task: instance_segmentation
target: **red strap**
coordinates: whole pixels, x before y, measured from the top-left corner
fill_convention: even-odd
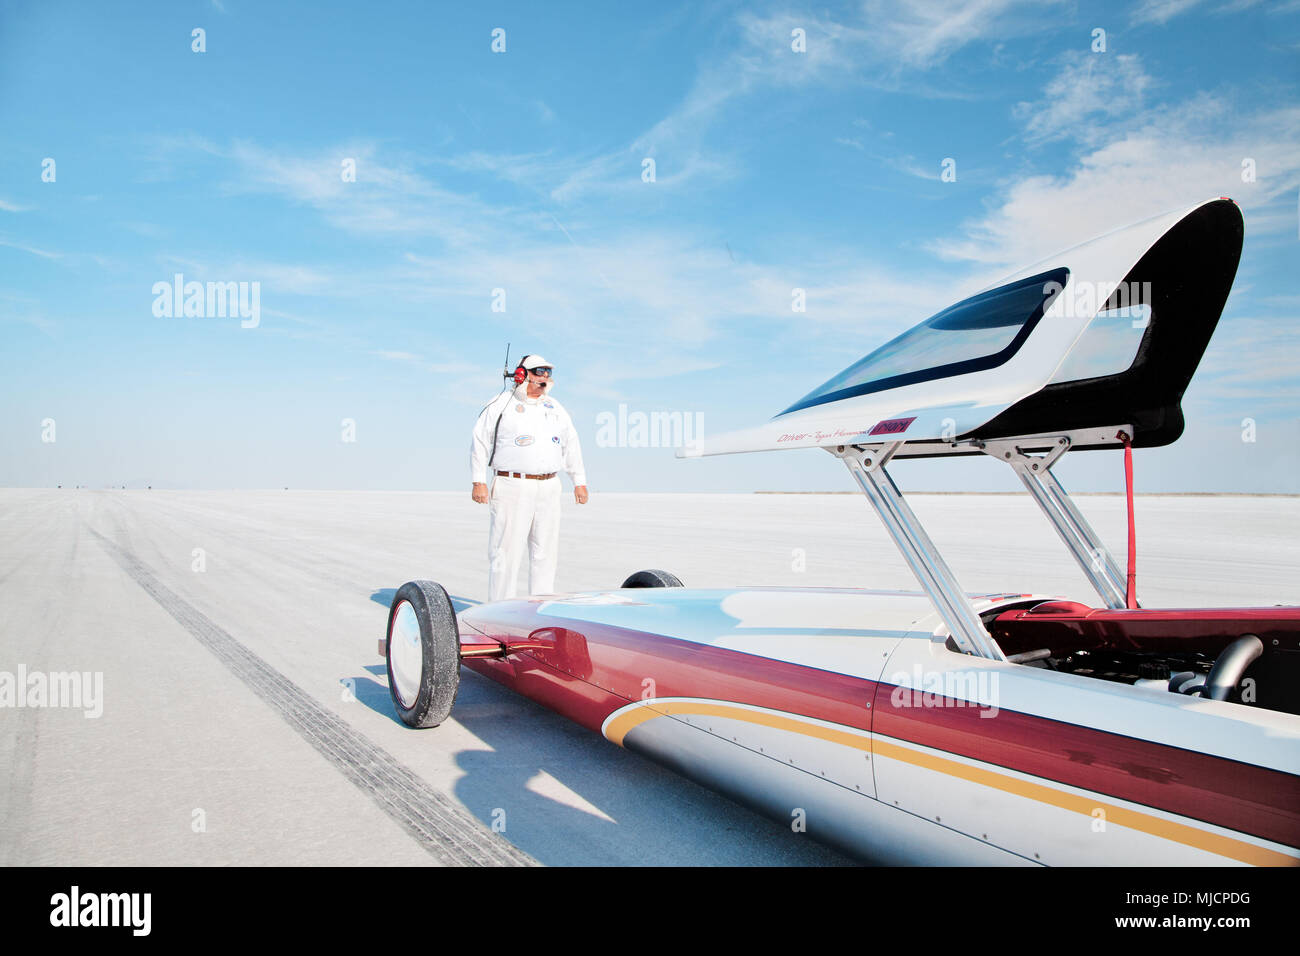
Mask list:
[[[1126,433],[1121,431],[1118,436],[1124,445],[1128,524],[1128,553],[1126,607],[1133,610],[1138,607],[1135,588],[1136,558],[1134,501],[1131,438]]]

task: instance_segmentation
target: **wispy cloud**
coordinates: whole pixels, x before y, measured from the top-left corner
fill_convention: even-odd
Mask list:
[[[1130,22],[1137,24],[1154,23],[1162,25],[1174,18],[1201,6],[1203,0],[1145,0],[1131,15]],[[1232,14],[1256,8],[1267,2],[1266,11],[1271,14],[1294,12],[1300,9],[1300,0],[1229,0],[1229,2],[1219,4],[1207,12],[1219,15]]]
[[[15,241],[0,236],[0,246],[12,248],[43,258],[52,260],[62,258],[62,253],[47,250],[36,247],[20,241]]]
[[[1025,137],[1031,144],[1070,137],[1084,143],[1094,143],[1107,138],[1109,125],[1115,118],[1132,116],[1143,107],[1145,95],[1154,82],[1144,70],[1136,54],[1100,54],[1074,50],[1062,56],[1060,70],[1047,85],[1041,100],[1017,103],[1013,114],[1025,122]]]
[[[1131,15],[1131,22],[1135,24],[1151,23],[1162,24],[1166,23],[1171,19],[1188,11],[1200,4],[1202,0],[1145,0]]]
[[[10,323],[26,325],[36,329],[45,335],[52,337],[58,328],[58,323],[42,315],[26,311],[18,312],[11,312],[7,310],[0,310],[0,323]]]
[[[372,350],[371,354],[375,355],[386,360],[415,366],[422,370],[432,373],[444,375],[453,374],[476,374],[482,371],[478,367],[470,363],[459,360],[451,362],[443,361],[433,362],[418,354],[407,351],[397,350]]]
[[[694,182],[712,182],[736,175],[740,161],[703,145],[706,136],[739,101],[762,92],[867,85],[898,88],[900,74],[914,74],[938,67],[960,49],[994,35],[1002,37],[1026,27],[1015,22],[1018,11],[1044,5],[1026,0],[920,0],[869,0],[841,21],[824,14],[778,13],[764,16],[744,11],[735,18],[739,42],[728,54],[701,64],[692,85],[678,106],[622,148],[596,157],[574,170],[550,195],[558,201],[571,201],[589,193],[607,193],[639,186],[640,163],[644,157],[676,157],[663,184],[668,187]],[[959,98],[969,95],[958,89],[924,90],[927,95]],[[795,31],[800,31],[803,49],[797,53]],[[913,82],[909,92],[923,92]]]
[[[869,158],[906,175],[917,178],[936,181],[941,180],[941,167],[937,162],[927,168],[911,154],[899,155],[889,154],[870,148],[859,137],[836,137],[833,142],[861,152]]]
[[[179,155],[201,153],[225,163],[222,187],[228,194],[267,193],[313,207],[330,223],[351,233],[436,238],[449,245],[463,245],[504,238],[524,220],[531,217],[531,228],[541,227],[541,216],[507,206],[488,204],[468,194],[446,188],[416,170],[413,163],[397,158],[379,159],[377,148],[372,143],[352,143],[310,153],[274,149],[241,139],[225,146],[193,136],[157,141],[154,159],[166,171]]]
[[[965,0],[961,2],[946,0],[867,0],[863,7],[865,31],[871,48],[883,61],[891,61],[902,67],[926,69],[940,65],[962,47],[993,37],[1002,38],[1030,28],[1031,21],[1018,21],[1019,12],[1033,7],[1034,20],[1041,15],[1043,8],[1055,3],[1030,3],[1025,0]]]
[[[258,281],[265,291],[274,291],[291,295],[333,295],[353,292],[348,278],[337,277],[328,270],[299,264],[229,257],[216,261],[199,261],[181,256],[170,255],[161,258],[164,274],[160,279],[168,278],[175,272],[183,273],[188,281]]]
[[[384,350],[376,350],[371,353],[387,360],[403,362],[419,362],[423,360],[416,354],[404,351]]]
[[[1195,409],[1196,416],[1218,421],[1238,422],[1245,416],[1260,420],[1282,417],[1293,422],[1296,408],[1300,401],[1300,384],[1295,375],[1296,356],[1300,354],[1300,327],[1294,311],[1269,314],[1236,312],[1231,301],[1198,369],[1196,378],[1188,393],[1187,404]]]
[[[120,224],[125,228],[139,235],[152,239],[159,239],[164,238],[170,234],[168,229],[155,223],[136,221],[128,221]]]
[[[930,248],[948,258],[1009,265],[1026,263],[1114,228],[1118,210],[1128,222],[1221,195],[1232,196],[1249,213],[1248,231],[1256,232],[1295,227],[1294,199],[1285,215],[1275,207],[1300,188],[1300,107],[1289,106],[1246,115],[1223,99],[1202,94],[1176,107],[1149,111],[1111,141],[1084,153],[1068,172],[1057,175],[1031,175],[1009,181],[1002,189],[1002,200],[984,217],[965,223],[955,236],[937,239]],[[1250,159],[1256,172],[1255,182],[1243,182],[1243,164]]]
[[[1128,19],[1132,23],[1157,23],[1162,26],[1192,9],[1201,8],[1201,0],[1144,0]],[[1266,12],[1273,14],[1286,13],[1294,13],[1300,9],[1300,0],[1229,0],[1230,3],[1220,4],[1207,12],[1221,15],[1225,14],[1238,13],[1265,5]]]

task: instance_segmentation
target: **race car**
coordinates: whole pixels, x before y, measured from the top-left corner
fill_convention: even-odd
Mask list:
[[[394,595],[382,645],[396,714],[411,728],[435,727],[451,714],[462,664],[689,778],[787,823],[799,819],[809,835],[869,863],[1045,865],[1295,865],[1300,859],[1300,607],[1150,608],[1138,602],[1132,560],[1121,569],[1051,470],[1066,453],[1166,446],[1183,433],[1181,401],[1223,310],[1241,255],[1244,220],[1232,200],[1220,198],[1136,224],[1051,257],[943,310],[866,356],[757,427],[712,438],[678,453],[683,457],[814,447],[842,459],[919,581],[918,591],[755,587],[691,590],[669,572],[646,569],[605,591],[531,596],[454,610],[446,591],[433,581],[408,581]],[[896,458],[988,455],[1011,466],[1098,594],[1091,602],[1020,592],[972,594],[963,591],[886,469]]]

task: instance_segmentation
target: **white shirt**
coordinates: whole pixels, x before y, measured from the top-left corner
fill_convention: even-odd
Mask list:
[[[527,397],[527,382],[511,390],[503,391],[482,410],[475,425],[471,445],[471,474],[473,483],[486,483],[489,471],[488,462],[492,458],[491,470],[541,474],[563,471],[568,473],[575,486],[586,485],[586,479],[578,436],[568,412],[547,392],[535,399]],[[495,456],[492,450],[495,432]]]

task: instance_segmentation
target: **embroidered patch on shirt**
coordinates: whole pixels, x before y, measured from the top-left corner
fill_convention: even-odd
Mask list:
[[[544,408],[552,409],[555,407],[553,403],[549,401],[544,401],[543,404]]]
[[[516,411],[520,413],[524,412],[524,405],[519,403],[516,407]]]
[[[553,436],[552,439],[553,443],[559,443],[560,441],[559,437],[557,436]]]
[[[514,441],[514,445],[523,447],[531,445],[534,441],[534,437],[530,435],[519,435]]]

